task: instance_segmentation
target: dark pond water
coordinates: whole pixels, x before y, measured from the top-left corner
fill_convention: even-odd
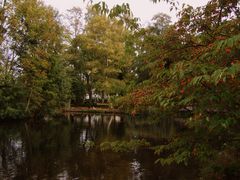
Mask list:
[[[30,126],[23,123],[0,123],[0,179],[59,179],[63,180],[68,179],[94,179],[105,179],[124,180],[128,179],[132,180],[145,179],[194,179],[195,172],[183,166],[176,166],[164,167],[154,163],[157,157],[149,150],[140,150],[136,152],[128,153],[101,152],[97,145],[102,142],[106,141],[123,140],[140,139],[144,138],[153,143],[161,143],[164,138],[169,138],[174,135],[178,127],[177,123],[169,119],[162,120],[158,123],[154,123],[153,119],[138,118],[134,119],[127,117],[121,116],[89,114],[76,115],[68,120],[57,119],[53,121],[46,122],[40,126]],[[84,147],[83,143],[92,141],[96,144],[96,148],[90,148]]]

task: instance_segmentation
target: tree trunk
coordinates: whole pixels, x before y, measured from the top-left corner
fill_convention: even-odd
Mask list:
[[[92,97],[92,89],[90,83],[90,79],[89,75],[86,75],[87,83],[87,87],[89,98],[90,103],[92,103],[93,102]]]
[[[26,113],[29,109],[30,102],[31,100],[32,92],[32,90],[33,92],[32,87],[28,98],[27,104],[25,110]]]
[[[101,99],[102,97],[102,103],[104,103],[104,101],[105,95],[103,90],[101,94],[102,94],[101,97],[102,95]]]

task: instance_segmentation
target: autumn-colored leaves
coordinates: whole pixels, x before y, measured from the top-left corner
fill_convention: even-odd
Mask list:
[[[231,52],[231,48],[225,48],[225,52],[228,54],[232,53]]]
[[[148,99],[151,94],[152,94],[153,90],[152,91],[151,87],[147,88],[141,89],[138,89],[132,92],[131,97],[132,102],[135,107],[136,107],[146,104],[149,99]]]

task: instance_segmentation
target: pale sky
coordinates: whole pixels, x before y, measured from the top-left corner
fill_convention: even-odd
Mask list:
[[[151,20],[154,15],[160,12],[166,13],[167,14],[171,16],[173,21],[176,21],[175,11],[171,12],[169,10],[170,6],[166,3],[165,2],[161,2],[156,4],[154,4],[149,0],[105,0],[105,1],[110,8],[114,5],[119,4],[125,3],[129,3],[132,11],[135,17],[139,17],[141,20],[141,24],[145,24]],[[86,5],[82,0],[43,0],[45,3],[52,6],[58,10],[62,13],[63,13],[68,9],[70,9],[75,6],[81,7],[83,10]],[[204,5],[209,1],[207,0],[178,0],[179,3],[183,4],[183,3],[191,5],[194,7],[196,7]],[[94,3],[101,1],[102,0],[93,0]]]

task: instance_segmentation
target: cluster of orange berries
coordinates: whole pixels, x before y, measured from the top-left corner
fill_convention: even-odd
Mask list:
[[[192,79],[190,78],[189,78],[185,80],[181,80],[180,85],[183,87],[190,83]],[[181,89],[180,92],[182,94],[184,94],[185,90],[183,89]]]

